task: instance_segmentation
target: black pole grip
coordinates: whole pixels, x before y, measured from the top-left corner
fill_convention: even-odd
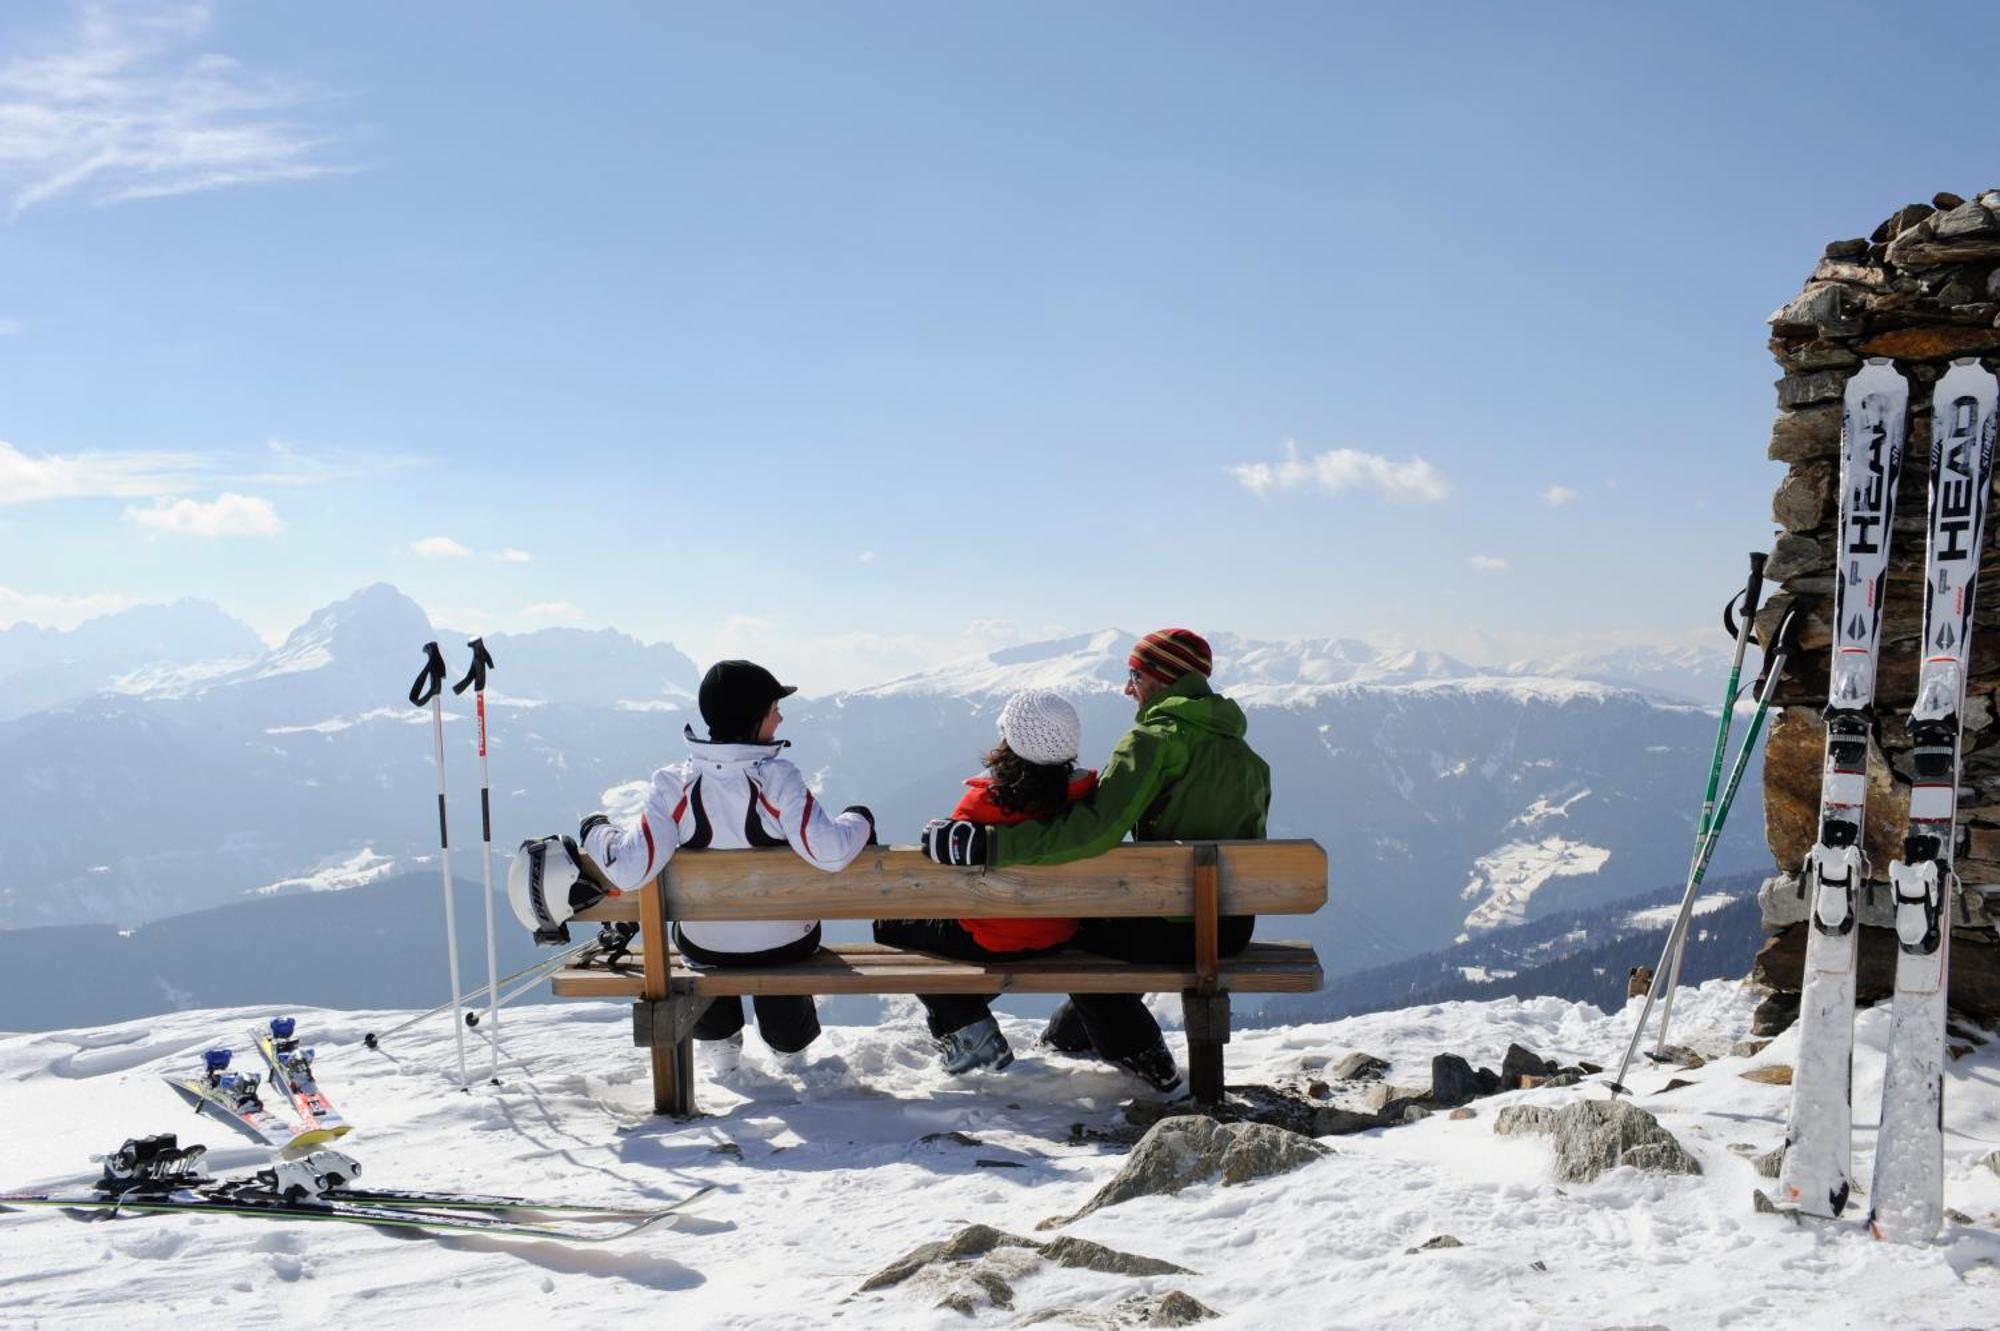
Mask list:
[[[1805,601],[1796,599],[1788,608],[1772,636],[1772,642],[1765,646],[1765,662],[1755,690],[1761,694],[1770,683],[1774,675],[1781,677],[1789,656],[1796,653],[1798,640],[1803,628]]]
[[[486,686],[487,671],[495,666],[493,660],[483,643],[483,638],[474,638],[467,643],[473,654],[473,659],[466,675],[452,687],[454,695],[462,694],[469,686],[477,693],[483,693]]]
[[[1739,635],[1739,628],[1732,615],[1738,602],[1742,602],[1745,619],[1754,621],[1760,605],[1763,580],[1763,571],[1768,556],[1762,552],[1752,552],[1749,556],[1750,567],[1747,581],[1743,592],[1726,604],[1723,614],[1723,624],[1728,635],[1733,642]]]
[[[429,703],[436,697],[443,686],[447,671],[437,642],[425,643],[426,664],[413,682],[409,694],[411,704],[421,707]]]

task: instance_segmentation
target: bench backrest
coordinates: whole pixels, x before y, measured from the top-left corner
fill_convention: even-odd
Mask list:
[[[1194,910],[1194,842],[1124,844],[1102,855],[1057,866],[1018,866],[1000,869],[948,867],[929,862],[915,847],[870,847],[841,873],[826,873],[805,863],[789,849],[693,852],[676,855],[654,885],[665,890],[664,916],[683,920],[852,919],[931,917],[1141,916],[1188,915]],[[1222,914],[1310,914],[1325,903],[1327,872],[1325,851],[1313,840],[1216,841]],[[640,893],[626,893],[581,914],[593,920],[640,920]]]

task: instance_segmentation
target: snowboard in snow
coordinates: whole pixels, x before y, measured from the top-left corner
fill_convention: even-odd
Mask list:
[[[290,1144],[297,1149],[329,1142],[344,1135],[353,1128],[335,1109],[318,1085],[313,1071],[311,1054],[295,1037],[296,1028],[293,1018],[273,1018],[267,1031],[256,1033],[256,1045],[271,1071],[271,1083],[288,1097],[306,1128]]]
[[[200,1078],[167,1076],[162,1078],[200,1113],[230,1124],[261,1143],[282,1150],[294,1147],[300,1135],[299,1130],[264,1106],[259,1098],[234,1093],[226,1084],[217,1084]]]

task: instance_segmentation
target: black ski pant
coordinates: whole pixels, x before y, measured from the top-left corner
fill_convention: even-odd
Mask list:
[[[985,947],[956,919],[875,920],[873,930],[876,943],[918,950],[958,960],[1025,959],[1046,956],[1062,951],[1067,943],[1045,948],[1013,951],[993,951]],[[957,994],[922,994],[917,996],[926,1009],[929,1032],[936,1039],[991,1017],[989,1001],[985,996]]]
[[[1051,1020],[1042,1040],[1061,1051],[1080,1052],[1089,1047],[1109,1061],[1129,1058],[1163,1042],[1160,1028],[1140,996],[1129,994],[1072,994]],[[1193,923],[1150,917],[1119,919],[1085,919],[1073,944],[1084,950],[1134,963],[1162,962],[1185,963],[1195,959],[1195,931]],[[1218,955],[1225,958],[1242,952],[1252,939],[1255,916],[1221,916],[1218,931]]]
[[[806,996],[758,996],[753,999],[759,1032],[767,1045],[779,1053],[792,1053],[805,1049],[822,1034],[813,998]],[[809,935],[795,942],[757,953],[720,953],[688,943],[676,926],[675,943],[689,963],[721,969],[785,964],[805,959],[820,949],[821,931],[816,925]],[[706,1041],[726,1039],[739,1033],[746,1024],[742,999],[735,996],[712,999],[691,1031],[694,1039]]]

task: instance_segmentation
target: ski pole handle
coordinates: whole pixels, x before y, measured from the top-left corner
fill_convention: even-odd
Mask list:
[[[409,694],[409,700],[413,705],[421,707],[431,702],[442,689],[447,671],[437,642],[426,643],[423,649],[427,657],[425,665],[412,684]]]
[[[493,659],[483,643],[483,638],[474,638],[467,644],[473,653],[473,659],[466,676],[452,686],[454,695],[462,694],[469,686],[478,694],[485,690],[487,672],[494,667]]]
[[[1752,552],[1749,556],[1750,568],[1745,588],[1738,598],[1733,598],[1725,607],[1723,614],[1723,624],[1732,641],[1741,635],[1732,613],[1740,598],[1746,621],[1753,621],[1758,611],[1763,583],[1763,571],[1768,556],[1762,552]]]
[[[1801,599],[1788,607],[1769,644],[1765,644],[1766,662],[1757,684],[1757,692],[1761,695],[1775,684],[1776,678],[1782,675],[1788,657],[1796,652],[1798,640],[1803,628],[1804,603]]]

